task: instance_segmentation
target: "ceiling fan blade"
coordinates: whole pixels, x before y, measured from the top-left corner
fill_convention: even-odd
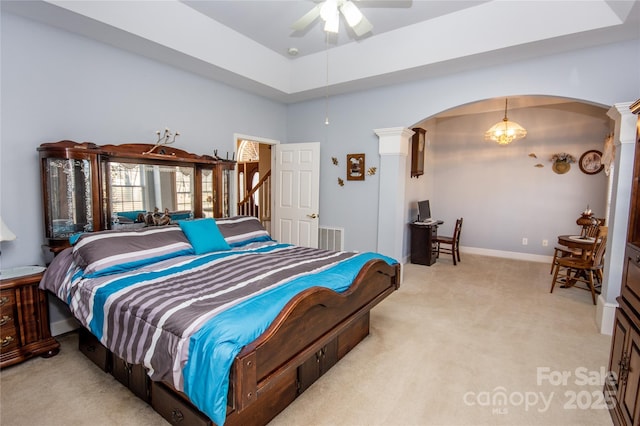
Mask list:
[[[362,19],[356,26],[352,27],[353,30],[358,37],[362,36],[362,35],[366,34],[372,30],[373,26],[368,19],[364,16],[363,15]]]
[[[350,27],[354,27],[359,24],[363,16],[362,12],[359,9],[351,0],[347,0],[340,5],[340,10],[345,19]]]
[[[291,29],[298,31],[302,31],[320,16],[320,4],[315,6],[298,20],[292,24]]]

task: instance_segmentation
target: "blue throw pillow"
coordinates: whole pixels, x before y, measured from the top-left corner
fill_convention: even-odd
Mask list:
[[[214,219],[209,218],[186,221],[180,221],[179,225],[193,247],[196,254],[202,254],[217,251],[230,250],[231,248],[224,238],[217,225]]]
[[[126,218],[132,221],[136,221],[138,217],[138,215],[143,214],[143,216],[146,216],[147,212],[146,210],[136,210],[132,211],[128,211],[122,212],[117,213],[117,216],[121,216]]]

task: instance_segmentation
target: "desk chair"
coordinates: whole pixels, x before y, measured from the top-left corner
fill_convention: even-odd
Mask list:
[[[592,251],[592,255],[586,258],[580,257],[566,257],[557,259],[555,271],[550,291],[552,293],[557,282],[562,282],[561,287],[565,288],[574,287],[590,291],[592,296],[592,300],[594,305],[596,304],[594,274],[597,276],[602,269],[604,264],[604,255],[606,247],[607,234],[601,234],[595,239]],[[564,279],[559,275],[562,268],[565,272]],[[578,283],[586,284],[586,288],[582,286],[578,287]]]
[[[441,253],[448,254],[452,255],[454,267],[460,260],[459,245],[460,238],[463,218],[457,219],[455,224],[453,236],[443,236],[437,235],[435,242],[437,246],[437,257],[439,257]]]

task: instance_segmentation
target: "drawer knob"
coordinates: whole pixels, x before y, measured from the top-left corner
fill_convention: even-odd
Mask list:
[[[5,347],[11,344],[14,340],[14,339],[12,336],[8,336],[3,339],[2,340],[0,344],[1,347]]]
[[[4,305],[9,302],[9,298],[5,296],[4,296],[0,298],[0,306]]]
[[[172,422],[175,423],[179,423],[183,421],[184,420],[184,416],[180,409],[176,408],[174,408],[173,410],[172,408],[171,414]]]
[[[12,318],[9,316],[5,316],[7,315],[3,316],[0,319],[0,326],[2,326],[12,321]]]

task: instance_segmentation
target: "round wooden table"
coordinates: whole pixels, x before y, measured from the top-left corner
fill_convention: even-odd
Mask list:
[[[593,247],[595,239],[591,237],[584,238],[579,235],[559,235],[558,238],[558,244],[571,248],[580,250],[583,258],[587,257]]]

